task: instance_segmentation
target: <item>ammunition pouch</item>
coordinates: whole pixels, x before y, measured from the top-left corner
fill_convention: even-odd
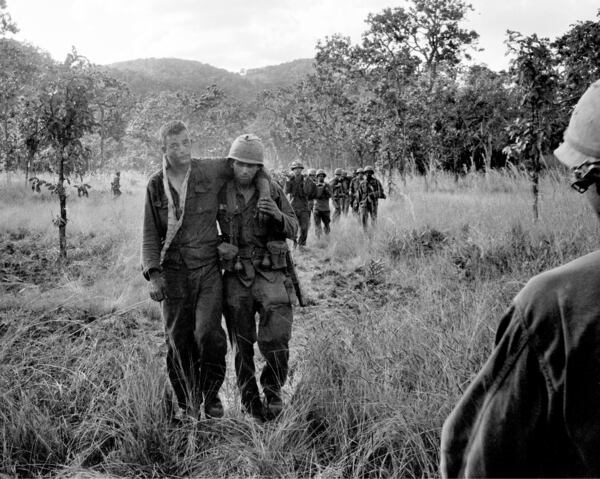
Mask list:
[[[276,270],[285,269],[287,266],[286,256],[288,249],[287,243],[284,239],[279,241],[272,241],[268,242],[266,246],[270,254],[271,264],[271,269]]]
[[[217,248],[219,259],[221,264],[221,268],[229,272],[233,272],[239,250],[238,247],[230,243],[221,243]]]

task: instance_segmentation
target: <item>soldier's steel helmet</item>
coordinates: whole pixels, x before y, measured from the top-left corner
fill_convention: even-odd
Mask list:
[[[316,176],[318,177],[319,176],[327,176],[326,172],[324,171],[326,170],[320,169],[316,172]]]
[[[232,144],[227,157],[244,163],[264,166],[264,148],[262,142],[259,137],[253,134],[244,134],[237,137]]]
[[[372,166],[368,165],[363,168],[363,172],[366,173],[370,171],[372,173],[374,173],[374,168]]]
[[[313,168],[309,168],[307,171],[307,174],[310,176],[316,176],[317,172],[317,170]]]
[[[336,168],[334,172],[334,175],[341,175],[342,173],[342,169],[340,168]]]
[[[364,169],[363,168],[359,168],[357,169],[356,170],[356,174],[362,174],[364,173]]]
[[[304,167],[300,161],[293,161],[290,166],[290,169],[293,170],[297,168],[304,169]]]
[[[564,134],[564,141],[554,152],[555,155],[562,163],[571,168],[576,168],[587,162],[600,162],[600,79],[590,86],[578,101],[571,116],[569,124]]]

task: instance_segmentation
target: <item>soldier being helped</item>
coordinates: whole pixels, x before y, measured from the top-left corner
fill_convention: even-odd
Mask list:
[[[287,274],[288,268],[292,267],[286,239],[295,239],[298,229],[298,222],[291,206],[280,187],[272,182],[270,197],[260,199],[252,180],[262,167],[264,151],[262,143],[256,135],[246,134],[237,138],[232,145],[228,157],[233,160],[234,180],[228,182],[219,193],[219,209],[218,220],[224,242],[218,247],[223,270],[223,309],[230,340],[235,356],[235,370],[243,408],[259,421],[276,417],[281,412],[283,405],[281,391],[288,374],[289,343],[292,329],[292,314],[291,297],[293,285]],[[259,377],[264,396],[262,401],[257,382],[254,360],[254,346],[256,342],[266,362]],[[257,312],[259,316],[258,326],[256,320]]]

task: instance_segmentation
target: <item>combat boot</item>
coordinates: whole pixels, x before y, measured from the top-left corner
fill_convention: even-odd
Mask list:
[[[253,399],[248,401],[244,401],[242,405],[243,409],[246,413],[251,415],[256,422],[260,424],[264,423],[266,419],[264,410],[263,405],[259,397],[254,397]]]
[[[205,414],[208,419],[213,418],[219,418],[223,417],[224,413],[224,409],[221,401],[217,393],[213,395],[205,398],[205,402],[204,406]]]
[[[266,396],[265,412],[265,416],[267,420],[271,420],[277,418],[281,413],[283,409],[283,402],[279,392],[272,392]]]

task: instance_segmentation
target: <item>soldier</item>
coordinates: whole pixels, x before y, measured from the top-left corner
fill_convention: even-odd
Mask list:
[[[350,183],[349,193],[350,205],[354,213],[357,217],[359,214],[358,189],[359,184],[364,178],[364,172],[362,168],[357,168],[352,179]]]
[[[218,235],[216,223],[218,206],[217,194],[226,180],[232,177],[232,171],[226,158],[212,160],[191,158],[191,143],[186,125],[179,121],[171,121],[162,126],[161,132],[163,159],[162,169],[150,177],[147,184],[142,237],[142,271],[145,278],[150,281],[150,298],[161,302],[167,346],[167,371],[180,408],[196,418],[199,414],[199,407],[204,400],[204,410],[207,417],[223,417],[223,407],[218,394],[225,375],[226,334],[221,325],[222,301],[222,285],[217,253]],[[269,187],[267,183],[260,188],[269,195]]]
[[[338,220],[341,215],[343,208],[344,201],[347,196],[348,192],[345,187],[345,183],[342,178],[342,168],[336,168],[334,172],[334,178],[331,180],[330,185],[332,193],[332,199],[334,210],[332,217],[332,221],[335,222]]]
[[[311,203],[315,195],[316,187],[314,183],[303,176],[302,171],[304,167],[299,161],[293,161],[290,167],[293,176],[287,180],[285,187],[285,192],[288,196],[291,204],[299,223],[300,232],[297,243],[301,250],[305,247],[310,223],[310,215],[312,207]]]
[[[122,194],[120,188],[120,173],[118,170],[115,174],[111,183],[111,190],[113,194],[113,197],[117,197],[121,195]]]
[[[317,182],[317,170],[313,168],[309,168],[307,171],[307,178],[311,180],[316,184]]]
[[[317,238],[320,238],[323,230],[327,236],[330,232],[330,211],[329,200],[331,197],[331,192],[330,185],[325,181],[326,173],[323,169],[319,169],[316,173],[317,177],[315,201],[315,206],[313,216],[315,224],[315,231]],[[322,229],[321,223],[324,225]]]
[[[364,169],[365,177],[359,184],[357,195],[359,206],[360,219],[364,230],[366,230],[368,226],[368,218],[370,215],[372,224],[376,223],[378,211],[378,199],[386,199],[381,182],[373,176],[374,172],[374,168],[371,166],[366,166]]]
[[[441,445],[441,477],[600,477],[600,322],[600,250],[532,278],[513,300],[498,327],[494,350],[444,424]],[[595,82],[577,102],[564,136],[564,141],[555,152],[555,156],[573,171],[574,178],[573,186],[581,193],[585,193],[596,214],[600,216],[600,82]]]
[[[342,207],[342,213],[346,216],[348,215],[350,204],[350,187],[351,179],[348,175],[348,173],[346,170],[342,170],[342,180],[344,188],[346,194],[344,197]]]
[[[292,311],[289,292],[289,280],[286,276],[286,261],[290,259],[285,238],[294,239],[297,233],[298,224],[292,208],[281,189],[272,183],[270,198],[260,199],[252,180],[263,164],[263,145],[257,136],[249,134],[237,138],[233,143],[228,156],[233,160],[234,180],[227,183],[219,194],[219,211],[218,220],[225,242],[219,247],[225,271],[223,279],[224,301],[224,312],[230,340],[235,353],[235,367],[243,408],[258,420],[275,418],[282,411],[281,389],[287,378],[289,353],[288,348],[292,327]],[[256,341],[266,363],[259,379],[265,396],[264,406],[261,400],[255,375],[254,346]],[[258,210],[267,216],[261,221],[256,214]],[[256,313],[260,315],[257,334]]]

